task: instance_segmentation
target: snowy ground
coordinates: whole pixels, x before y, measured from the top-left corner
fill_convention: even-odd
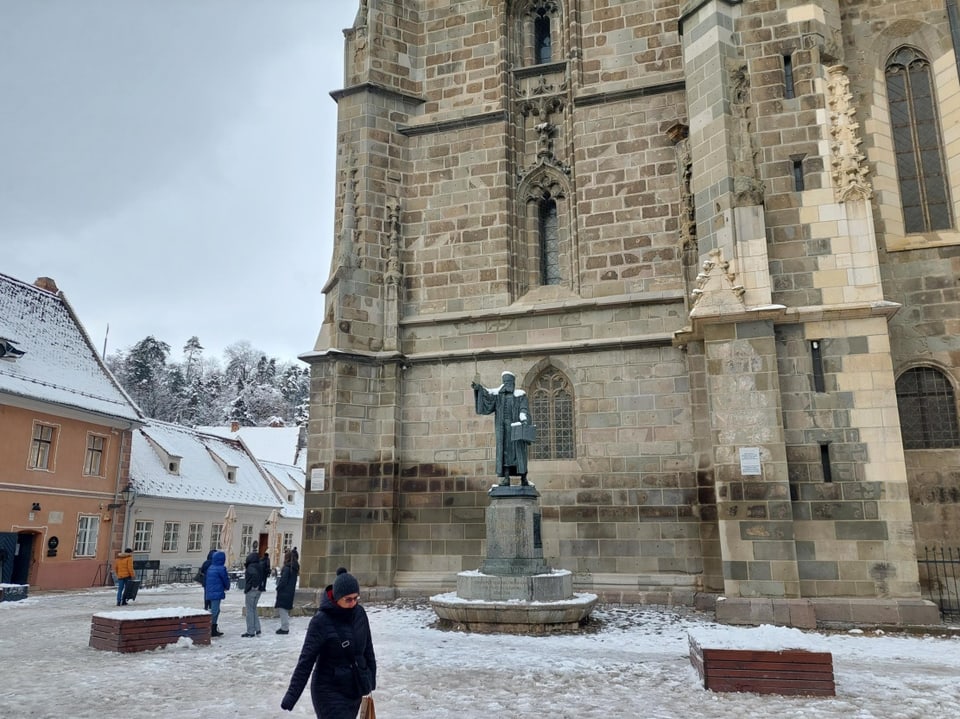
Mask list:
[[[375,694],[380,719],[492,719],[523,717],[570,719],[706,717],[740,719],[745,716],[925,719],[958,716],[960,706],[960,637],[860,634],[823,634],[773,628],[749,629],[718,626],[693,613],[637,607],[601,607],[594,611],[598,630],[574,636],[532,637],[454,633],[431,628],[435,617],[428,607],[406,604],[368,605],[379,664],[379,687]],[[292,713],[281,712],[279,704],[299,652],[308,617],[293,618],[290,636],[275,635],[278,620],[264,619],[262,638],[243,639],[242,592],[230,591],[219,621],[227,635],[208,646],[174,646],[150,652],[121,654],[88,648],[91,614],[117,610],[112,588],[47,594],[0,604],[0,717],[125,719],[138,716],[219,719],[225,717],[313,717],[308,690]],[[688,631],[726,644],[761,645],[776,641],[833,653],[837,684],[837,698],[797,698],[747,694],[716,694],[702,689],[688,659],[688,635]],[[141,590],[133,610],[202,606],[201,589],[194,584]],[[275,594],[266,592],[260,603],[272,606]]]

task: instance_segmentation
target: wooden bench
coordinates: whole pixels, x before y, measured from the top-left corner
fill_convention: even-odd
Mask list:
[[[209,645],[211,640],[211,615],[207,611],[177,608],[166,610],[151,609],[147,612],[130,612],[114,611],[97,614],[92,617],[89,646],[107,651],[128,652],[145,651],[177,643],[181,637],[187,637],[196,644]]]
[[[698,672],[706,689],[721,692],[753,692],[763,694],[836,696],[832,657],[831,653],[792,649],[778,651],[702,648],[692,635],[689,639],[691,662]]]

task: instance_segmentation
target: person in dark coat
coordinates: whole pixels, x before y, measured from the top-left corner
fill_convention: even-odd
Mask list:
[[[224,636],[218,629],[218,621],[221,600],[225,599],[225,593],[230,587],[230,578],[225,567],[226,555],[221,551],[214,551],[211,562],[205,574],[204,594],[205,602],[209,603],[211,615],[211,637]]]
[[[292,551],[288,550],[284,554],[283,563],[280,574],[276,584],[276,597],[275,606],[279,611],[281,625],[276,634],[289,634],[289,612],[293,607],[299,570],[299,564],[293,558]]]
[[[210,550],[206,559],[201,566],[198,572],[199,575],[204,578],[203,581],[205,587],[205,578],[208,570],[212,563],[212,559],[216,550]],[[204,605],[204,609],[209,610],[210,608],[210,602],[205,595]]]
[[[300,697],[312,672],[311,697],[316,717],[324,719],[354,719],[358,713],[362,697],[376,688],[376,661],[368,618],[364,609],[359,603],[359,582],[343,568],[338,574],[330,590],[323,595],[320,609],[311,620],[298,661],[281,704],[282,709],[291,711]],[[361,680],[356,680],[351,666],[355,660]]]
[[[261,557],[261,579],[259,589],[260,593],[266,591],[266,583],[270,573],[271,565],[268,551]]]
[[[261,595],[260,585],[261,581],[261,570],[262,566],[259,554],[257,550],[257,543],[255,542],[252,550],[247,556],[245,560],[244,590],[245,594],[246,632],[240,636],[245,637],[252,637],[261,635],[261,627],[257,609],[258,602]]]

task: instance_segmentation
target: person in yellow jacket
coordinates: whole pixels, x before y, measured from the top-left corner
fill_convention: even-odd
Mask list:
[[[118,552],[113,564],[113,568],[114,576],[117,587],[117,606],[126,605],[127,602],[124,596],[127,581],[135,578],[133,559],[133,553],[131,547]]]

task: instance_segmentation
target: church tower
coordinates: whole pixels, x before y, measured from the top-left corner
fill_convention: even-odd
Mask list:
[[[960,342],[936,316],[958,300],[946,291],[956,245],[953,153],[944,145],[935,169],[929,138],[941,138],[935,111],[952,114],[958,82],[946,20],[901,3],[704,0],[653,4],[639,0],[363,0],[345,38],[345,86],[338,92],[336,243],[325,292],[326,312],[310,362],[312,379],[302,573],[305,586],[323,587],[340,564],[383,593],[427,593],[454,587],[456,572],[477,568],[483,559],[485,493],[495,481],[492,426],[473,412],[471,380],[492,384],[508,369],[527,392],[539,440],[531,449],[530,478],[541,493],[543,554],[549,565],[574,571],[578,589],[618,600],[685,603],[722,593],[732,611],[755,617],[758,606],[796,607],[823,621],[868,601],[906,621],[911,607],[922,614],[917,538],[933,531],[911,504],[915,468],[926,465],[940,484],[960,483],[955,394],[935,405],[945,432],[930,439],[916,417],[926,380],[944,392],[956,386]],[[901,423],[924,444],[922,456],[905,451]],[[933,281],[925,296],[912,280],[918,262]],[[900,322],[904,307],[922,323]],[[948,523],[959,538],[958,512]]]

